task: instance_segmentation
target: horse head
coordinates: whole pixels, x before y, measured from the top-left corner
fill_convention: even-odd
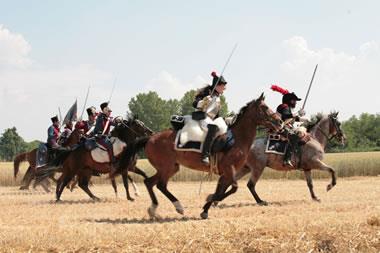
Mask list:
[[[264,93],[262,93],[259,98],[255,100],[254,105],[257,109],[257,113],[256,118],[258,124],[277,132],[278,131],[280,131],[283,127],[283,121],[282,121],[280,116],[278,113],[274,112],[266,105],[264,101],[265,99]]]
[[[127,121],[126,119],[121,119],[117,121],[115,127],[111,133],[111,136],[116,137],[117,137],[123,141],[128,143],[134,140],[139,137],[145,136],[149,136],[154,132],[148,128],[143,122],[139,120],[134,117],[128,117]]]
[[[338,119],[338,116],[339,112],[331,112],[328,116],[330,125],[329,129],[329,133],[332,137],[330,139],[335,138],[343,145],[345,144],[346,138],[346,137],[341,127],[341,123]]]

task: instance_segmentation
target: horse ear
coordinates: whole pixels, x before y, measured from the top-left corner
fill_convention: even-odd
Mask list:
[[[262,92],[258,100],[262,101],[265,100],[264,92]]]
[[[335,114],[335,116],[338,116],[339,112],[338,110]]]

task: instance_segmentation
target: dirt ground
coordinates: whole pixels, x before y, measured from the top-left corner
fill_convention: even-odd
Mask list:
[[[119,188],[120,196],[116,198],[110,185],[93,186],[91,190],[102,200],[98,202],[91,201],[82,190],[76,188],[74,192],[65,190],[62,196],[62,203],[55,203],[53,194],[42,193],[42,189],[27,191],[20,191],[15,187],[0,187],[0,252],[28,251],[33,252],[43,251],[54,252],[380,252],[380,177],[339,179],[336,187],[328,193],[325,189],[328,180],[318,180],[314,182],[316,194],[322,199],[321,203],[312,202],[306,184],[303,180],[263,180],[258,183],[257,190],[261,198],[270,202],[269,206],[257,206],[242,180],[237,193],[226,200],[217,207],[210,209],[208,220],[201,220],[199,215],[207,194],[213,192],[216,182],[204,182],[199,195],[200,183],[170,183],[169,188],[181,201],[185,208],[185,216],[178,214],[171,203],[156,189],[160,204],[158,211],[162,218],[158,220],[150,220],[146,210],[150,203],[149,197],[143,185],[138,184],[141,194],[134,202],[127,202],[121,184]]]

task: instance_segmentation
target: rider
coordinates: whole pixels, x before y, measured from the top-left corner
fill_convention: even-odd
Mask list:
[[[94,135],[95,123],[97,115],[96,108],[93,106],[87,108],[86,111],[88,115],[88,120],[83,120],[76,123],[75,128],[75,129],[79,129],[83,130],[85,137],[91,137]]]
[[[61,147],[58,143],[58,140],[60,136],[60,123],[58,117],[59,116],[55,116],[51,118],[52,124],[48,129],[48,133],[47,144],[49,148],[53,149],[57,149]]]
[[[275,85],[271,85],[271,89],[280,93],[283,94],[282,100],[282,104],[277,107],[277,111],[281,116],[282,120],[288,122],[288,123],[285,127],[288,133],[289,145],[285,152],[283,164],[293,167],[291,160],[292,154],[296,147],[297,147],[300,140],[299,136],[301,129],[293,125],[294,122],[302,122],[307,119],[301,118],[305,115],[305,111],[302,109],[295,113],[293,111],[296,106],[297,102],[301,100],[294,92],[290,92],[287,90]]]
[[[223,118],[218,116],[221,109],[221,101],[220,97],[223,93],[226,88],[226,82],[223,76],[218,77],[216,73],[212,72],[211,74],[213,78],[212,85],[208,85],[205,87],[199,90],[195,97],[193,104],[193,107],[197,109],[193,114],[193,119],[200,120],[201,127],[207,132],[207,134],[203,145],[201,158],[203,163],[209,164],[209,161],[211,145],[219,130],[228,128]]]
[[[106,148],[108,153],[111,164],[113,164],[116,162],[116,158],[114,157],[112,144],[108,136],[110,131],[110,127],[114,125],[113,119],[114,118],[110,117],[112,111],[108,105],[108,102],[105,102],[100,105],[101,111],[97,117],[95,125],[94,133],[97,138],[98,143],[102,145],[105,149]]]
[[[73,129],[73,123],[72,121],[68,121],[65,125],[64,130],[60,136],[58,140],[58,144],[62,146],[67,140],[71,134]]]

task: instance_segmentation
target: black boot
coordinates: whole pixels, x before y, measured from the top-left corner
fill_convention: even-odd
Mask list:
[[[201,159],[203,163],[208,164],[209,164],[209,160],[211,145],[213,141],[218,130],[219,130],[217,126],[209,124],[207,127],[208,127],[208,131],[203,146]]]
[[[284,159],[283,164],[286,165],[291,166],[289,167],[294,167],[291,161],[292,153],[292,148],[290,143],[289,143],[285,153],[284,155]]]

